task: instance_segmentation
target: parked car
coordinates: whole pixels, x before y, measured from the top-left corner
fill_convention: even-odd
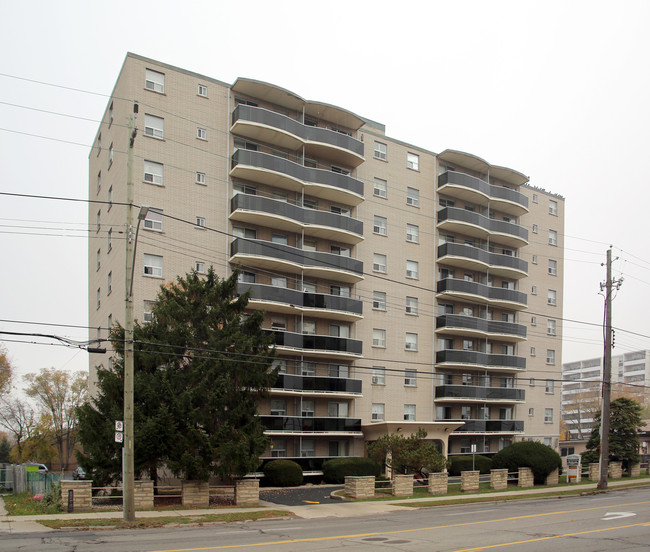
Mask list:
[[[84,469],[80,466],[73,471],[72,476],[74,480],[82,480],[86,479],[86,473]]]
[[[29,462],[29,463],[22,464],[27,467],[34,466],[38,466],[37,471],[40,473],[47,475],[49,472],[49,470],[46,465],[42,464],[35,463]]]

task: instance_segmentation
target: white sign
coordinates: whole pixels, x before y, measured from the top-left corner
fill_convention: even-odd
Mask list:
[[[124,440],[123,433],[121,432],[115,432],[115,442],[119,443],[123,443],[123,438]]]
[[[124,431],[124,426],[123,421],[115,421],[115,431],[119,431],[120,432]]]

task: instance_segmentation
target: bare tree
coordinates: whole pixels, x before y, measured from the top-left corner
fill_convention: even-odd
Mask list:
[[[27,401],[4,396],[0,398],[0,426],[7,430],[15,443],[17,455],[16,461],[21,462],[24,460],[23,455],[23,449],[25,441],[31,437],[38,423],[33,407]]]
[[[3,346],[0,346],[0,395],[2,395],[9,392],[11,384],[12,376],[12,367],[8,357],[7,349]]]
[[[62,370],[52,369],[43,369],[37,374],[33,373],[23,376],[28,385],[25,389],[26,394],[35,399],[42,415],[42,419],[49,419],[56,446],[63,469],[67,469],[68,463],[77,441],[77,408],[85,402],[87,395],[87,373],[83,372],[72,373]]]

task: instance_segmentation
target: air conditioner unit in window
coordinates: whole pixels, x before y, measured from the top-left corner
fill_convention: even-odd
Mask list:
[[[406,276],[409,278],[417,278],[417,272],[415,271],[407,270],[406,272]]]
[[[375,376],[373,376],[372,379],[372,383],[374,384],[378,384],[379,382],[379,377]]]
[[[385,272],[386,270],[386,265],[385,265],[374,263],[373,266],[373,270],[376,271],[381,272]]]
[[[418,199],[411,197],[407,197],[407,201],[406,201],[408,205],[417,206],[418,204]]]

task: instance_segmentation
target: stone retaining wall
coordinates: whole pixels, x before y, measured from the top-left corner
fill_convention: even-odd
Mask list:
[[[345,496],[349,498],[358,499],[363,499],[374,498],[375,492],[375,476],[345,476]]]
[[[240,479],[235,482],[235,504],[238,506],[254,506],[259,504],[259,479]]]
[[[182,505],[187,507],[200,508],[207,508],[209,505],[209,482],[197,481],[183,480],[181,484],[182,488]]]
[[[82,510],[90,510],[92,507],[92,481],[88,480],[61,480],[61,497],[64,511],[67,511],[68,505],[68,494],[71,489],[73,492],[73,511]]]
[[[154,503],[153,480],[136,480],[134,483],[134,506],[135,510],[152,510],[154,507]]]

